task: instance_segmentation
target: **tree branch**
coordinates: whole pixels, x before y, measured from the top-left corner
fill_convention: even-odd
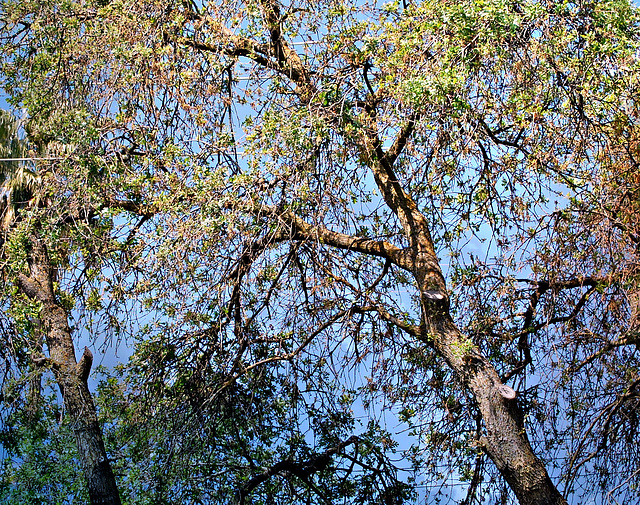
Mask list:
[[[234,384],[238,379],[253,369],[271,363],[291,360],[301,353],[320,333],[345,316],[349,314],[349,310],[342,310],[337,313],[319,327],[306,338],[297,348],[290,352],[269,357],[253,363],[245,367],[237,358],[233,366],[239,371],[235,373],[224,382],[213,395],[214,398],[227,388]]]
[[[25,274],[19,273],[17,277],[18,286],[20,290],[30,298],[44,303],[50,301],[50,298],[43,287],[36,281],[32,279]]]
[[[90,350],[86,345],[83,352],[83,353],[76,367],[78,375],[83,382],[86,383],[88,379],[91,369],[93,361],[93,355]]]
[[[296,52],[290,48],[282,36],[280,25],[282,21],[281,11],[276,0],[261,0],[260,3],[262,12],[266,22],[266,26],[270,34],[271,47],[277,60],[282,73],[286,75],[299,86],[306,87],[309,83],[308,73],[302,61]]]
[[[386,259],[403,269],[411,270],[412,265],[408,251],[383,240],[374,240],[333,231],[323,226],[311,225],[287,208],[283,210],[277,207],[258,204],[243,208],[259,217],[275,218],[288,230],[288,234],[284,232],[277,234],[277,241],[294,240],[314,241],[341,249]]]
[[[404,149],[410,137],[413,133],[419,116],[418,114],[413,114],[405,126],[401,130],[394,143],[385,154],[385,158],[390,165],[394,164],[398,157]]]
[[[549,325],[554,324],[571,321],[580,313],[588,298],[605,280],[593,277],[581,277],[551,283],[545,280],[537,281],[526,280],[524,281],[537,286],[530,298],[530,302],[524,315],[524,321],[521,331],[513,337],[513,341],[518,337],[518,347],[524,355],[524,358],[511,370],[500,379],[505,382],[525,369],[532,361],[528,336]],[[590,287],[580,298],[571,314],[567,316],[552,318],[545,322],[533,325],[533,320],[538,303],[544,294],[548,291],[553,291],[557,292],[566,289],[572,289],[586,286]]]
[[[349,310],[353,313],[377,312],[383,320],[387,321],[408,334],[417,337],[421,337],[421,328],[418,326],[410,324],[394,316],[381,306],[374,305],[370,305],[362,307],[356,306],[355,305]]]
[[[322,453],[314,455],[308,460],[301,462],[295,462],[291,460],[285,460],[278,462],[252,478],[244,485],[237,492],[238,505],[245,505],[247,496],[260,485],[276,475],[284,473],[290,473],[296,476],[309,485],[308,480],[310,476],[325,469],[331,462],[333,456],[339,453],[349,446],[359,442],[358,436],[353,436],[343,442],[341,442],[336,446],[331,448]]]
[[[312,95],[309,73],[298,54],[283,39],[280,28],[281,18],[279,8],[276,2],[272,0],[262,0],[260,4],[265,18],[266,28],[270,34],[270,44],[267,46],[249,38],[236,35],[228,28],[221,23],[209,16],[204,16],[194,13],[194,19],[208,24],[222,36],[219,44],[208,44],[186,37],[179,37],[176,42],[201,51],[227,55],[234,58],[239,57],[245,57],[264,67],[275,71],[287,77],[298,86],[298,94],[302,97]]]

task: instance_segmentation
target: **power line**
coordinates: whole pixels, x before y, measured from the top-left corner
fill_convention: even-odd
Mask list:
[[[0,158],[0,162],[22,161],[29,161],[48,160],[62,160],[66,158],[57,157],[35,158],[28,157],[26,158]]]

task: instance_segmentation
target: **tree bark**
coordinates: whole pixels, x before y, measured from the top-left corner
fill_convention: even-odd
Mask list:
[[[51,367],[61,392],[66,410],[71,420],[71,427],[75,440],[81,465],[86,481],[92,505],[120,505],[120,499],[114,475],[105,450],[101,429],[98,422],[96,409],[87,382],[93,357],[87,347],[77,363],[71,328],[69,327],[67,310],[58,303],[53,287],[57,272],[51,262],[45,246],[38,237],[32,235],[31,250],[28,257],[29,269],[29,276],[21,274],[18,279],[19,288],[25,295],[42,303],[40,318],[49,352],[49,358],[37,361],[46,363]]]
[[[482,448],[492,460],[516,496],[521,505],[566,505],[566,501],[552,482],[543,464],[534,453],[527,436],[524,424],[524,417],[518,404],[515,392],[501,382],[494,368],[469,339],[462,335],[450,317],[446,301],[438,304],[423,298],[425,328],[423,336],[447,362],[456,374],[473,394],[485,425],[486,434],[479,440]]]

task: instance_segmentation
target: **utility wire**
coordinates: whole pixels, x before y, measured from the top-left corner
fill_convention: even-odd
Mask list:
[[[28,158],[0,158],[0,162],[22,161],[29,161],[48,160],[62,160],[66,158],[58,157],[36,158],[26,157]]]

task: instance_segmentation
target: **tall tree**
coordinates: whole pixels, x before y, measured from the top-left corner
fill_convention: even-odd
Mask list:
[[[105,235],[116,235],[117,215],[125,221],[117,283],[104,278],[106,294],[117,300],[124,292],[144,303],[159,322],[132,363],[153,384],[174,387],[179,376],[211,401],[267,365],[288,370],[307,391],[327,387],[329,371],[341,382],[344,393],[380,391],[405,404],[402,415],[422,430],[427,452],[444,457],[469,483],[466,504],[483,495],[487,456],[521,504],[566,503],[540,458],[558,466],[570,494],[581,470],[617,491],[639,477],[637,456],[621,436],[624,427],[635,431],[638,379],[633,297],[637,290],[635,234],[629,185],[637,166],[638,12],[626,1],[568,2],[360,2],[351,6],[336,1],[282,3],[271,0],[208,3],[111,1],[57,4],[44,1],[5,3],[5,88],[31,113],[33,131],[77,147],[72,157],[47,168],[57,205],[78,210],[78,219],[106,220]],[[15,286],[36,300],[35,286],[52,286],[44,244],[60,225],[49,218],[40,239],[33,240],[28,272],[14,276]],[[591,461],[608,461],[611,445],[621,448],[629,480],[587,470]],[[368,366],[368,378],[348,383],[349,372]],[[606,179],[621,166],[628,169],[621,182]],[[590,386],[576,393],[581,380]]]

